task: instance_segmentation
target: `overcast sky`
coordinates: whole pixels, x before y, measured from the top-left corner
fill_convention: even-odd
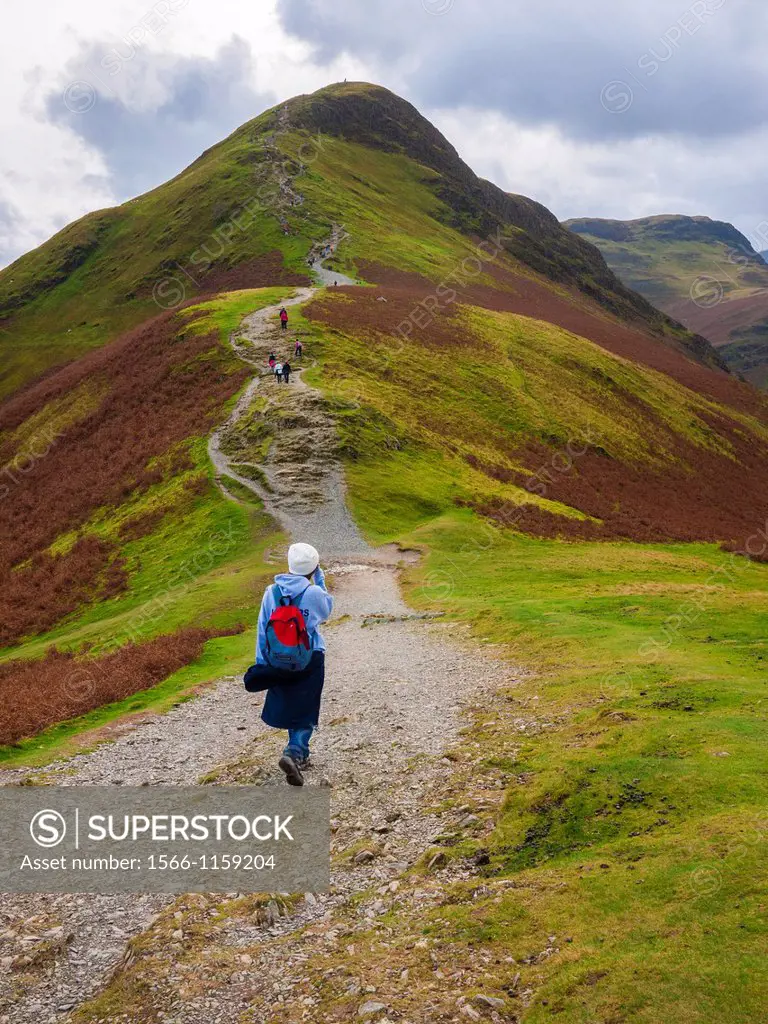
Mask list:
[[[409,99],[444,132],[476,171],[502,187],[543,201],[561,219],[575,216],[634,217],[673,212],[708,215],[733,222],[762,249],[768,248],[768,207],[764,163],[768,140],[768,63],[764,58],[768,10],[764,0],[658,0],[624,4],[618,0],[549,0],[535,5],[523,0],[214,0],[41,0],[9,6],[5,13],[0,76],[0,267],[83,213],[120,202],[160,184],[244,121],[281,100],[345,78],[379,82]]]

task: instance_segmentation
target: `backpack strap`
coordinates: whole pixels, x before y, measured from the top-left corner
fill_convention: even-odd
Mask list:
[[[288,596],[283,594],[278,584],[272,585],[273,599],[275,600],[276,606],[293,606],[297,607],[305,595],[308,590],[313,585],[311,582],[300,595],[294,600]]]

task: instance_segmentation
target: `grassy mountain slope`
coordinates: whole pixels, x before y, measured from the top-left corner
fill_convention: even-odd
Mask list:
[[[365,518],[375,516],[377,537],[384,540],[402,483],[411,509],[422,508],[425,519],[465,504],[493,519],[546,536],[621,537],[638,540],[709,540],[737,544],[752,531],[758,511],[768,503],[768,486],[761,468],[768,432],[768,404],[753,390],[709,369],[681,360],[694,374],[686,379],[631,361],[558,324],[469,302],[437,314],[422,330],[406,338],[397,332],[405,314],[419,298],[423,284],[399,281],[373,289],[338,289],[311,304],[307,312],[320,336],[312,347],[322,355],[322,383],[340,404],[341,420],[357,511]],[[737,488],[743,500],[732,501]]]
[[[135,628],[126,611],[152,603],[168,575],[174,579],[204,536],[237,521],[236,541],[212,561],[226,575],[244,549],[246,520],[211,488],[204,440],[248,375],[225,341],[246,311],[278,301],[306,267],[305,256],[338,223],[348,230],[332,263],[376,285],[335,291],[310,309],[313,353],[323,361],[333,338],[333,361],[324,360],[322,381],[343,430],[360,516],[367,501],[381,513],[400,501],[397,485],[384,490],[373,480],[382,459],[402,484],[411,526],[461,505],[485,518],[543,536],[718,541],[739,548],[768,496],[758,454],[766,440],[766,405],[752,389],[712,366],[707,350],[614,279],[596,249],[561,227],[544,208],[477,179],[442,136],[407,103],[376,87],[351,83],[298,98],[245,125],[168,184],[121,208],[80,221],[0,275],[10,309],[16,370],[85,347],[86,354],[24,387],[0,407],[0,461],[4,468],[2,633],[6,660],[42,657],[54,642],[70,650],[154,639],[163,630]],[[157,616],[168,628],[233,626],[224,581],[213,583],[202,621],[182,593],[178,614]],[[100,346],[87,321],[89,308],[104,329],[154,308],[151,292],[172,307]],[[34,332],[77,300],[83,318],[62,348],[49,334],[40,348]],[[273,289],[222,291],[253,277],[274,279]],[[573,444],[580,453],[567,473],[548,472]],[[221,297],[190,306],[194,288],[221,290]],[[153,274],[168,272],[168,290],[152,287]]]
[[[440,134],[412,106],[380,87],[354,83],[329,87],[264,113],[212,148],[170,182],[115,209],[90,214],[0,272],[0,394],[6,394],[48,369],[103,343],[163,308],[172,308],[195,295],[233,288],[306,281],[306,257],[313,245],[326,238],[335,219],[351,234],[347,264],[369,259],[393,268],[418,270],[437,283],[467,259],[469,237],[489,238],[501,230],[504,251],[495,262],[520,278],[537,277],[549,291],[557,286],[575,293],[575,302],[592,302],[622,320],[631,320],[675,346],[714,366],[718,359],[705,343],[682,330],[617,281],[596,250],[562,228],[547,210],[524,197],[512,196],[477,178]],[[295,196],[291,182],[303,166],[298,186],[306,201]]]
[[[222,421],[249,373],[226,341],[245,314],[286,297],[312,246],[342,222],[348,230],[333,265],[360,274],[370,287],[328,289],[292,319],[314,363],[306,374],[337,421],[354,516],[370,539],[419,546],[426,558],[406,574],[410,601],[471,625],[476,640],[532,670],[511,692],[487,696],[454,759],[446,801],[475,810],[477,819],[444,836],[401,881],[401,907],[362,932],[316,929],[324,969],[310,964],[292,999],[271,1008],[275,1021],[290,1020],[302,995],[316,1018],[357,1019],[358,979],[404,1019],[454,1020],[458,994],[492,993],[510,1019],[531,1022],[762,1020],[766,946],[759,850],[764,837],[765,617],[768,606],[767,476],[768,400],[716,367],[708,349],[617,283],[595,249],[559,227],[544,209],[475,179],[448,144],[405,103],[374,87],[350,85],[323,90],[250,122],[172,182],[125,207],[81,221],[0,275],[10,361],[7,389],[27,383],[0,407],[3,643],[0,659],[1,737],[26,736],[0,751],[7,761],[41,758],[85,727],[145,706],[161,708],[198,683],[242,668],[250,655],[255,604],[269,569],[264,556],[281,538],[259,508],[226,502],[214,485],[204,439]],[[129,1008],[132,963],[112,981],[117,1008],[78,1019],[145,1019],[146,984]],[[201,254],[207,232],[231,223],[255,184],[274,198]],[[18,700],[21,685],[58,677],[57,701]],[[269,406],[255,402],[246,420],[260,444],[270,437]],[[171,275],[159,298],[178,307],[158,315],[150,294],[163,274]],[[463,869],[458,883],[440,873],[443,861]],[[206,926],[178,954],[194,956]]]
[[[452,1020],[460,997],[483,1013],[488,1005],[521,1022],[665,1021],[761,1020],[766,974],[760,851],[765,838],[766,785],[760,766],[768,725],[762,708],[766,651],[763,623],[768,607],[766,492],[750,490],[765,473],[766,407],[758,399],[752,411],[712,398],[666,374],[607,352],[585,338],[529,316],[465,304],[404,339],[396,328],[424,286],[401,278],[373,290],[329,292],[307,308],[312,349],[321,359],[314,373],[340,423],[352,509],[369,536],[425,550],[425,563],[406,572],[410,602],[472,626],[473,637],[534,671],[518,685],[483,701],[461,746],[452,755],[453,783],[442,799],[472,813],[434,843],[398,891],[399,907],[365,933],[353,932],[332,954],[317,936],[327,973],[309,976],[293,997],[312,997],[317,1015],[350,1020],[359,1008],[349,979],[362,978],[394,1017]],[[736,530],[750,559],[727,553],[716,543],[659,543],[660,538],[722,540]],[[610,538],[598,544],[562,538]]]
[[[768,266],[743,235],[731,225],[704,217],[660,216],[631,221],[616,221],[584,218],[565,222],[568,228],[599,247],[609,265],[628,286],[638,291],[656,306],[682,322],[715,345],[729,366],[761,388],[768,384]]]

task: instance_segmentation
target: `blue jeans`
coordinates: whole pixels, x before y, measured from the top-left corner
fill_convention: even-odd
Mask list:
[[[309,746],[309,742],[313,732],[313,727],[309,726],[301,728],[288,730],[288,743],[284,749],[283,753],[297,760],[302,760],[308,758],[310,753]]]

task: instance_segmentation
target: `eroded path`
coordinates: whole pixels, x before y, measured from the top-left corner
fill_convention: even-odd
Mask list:
[[[413,615],[400,597],[397,565],[408,553],[371,549],[360,536],[346,508],[333,422],[318,395],[297,376],[286,386],[262,371],[270,348],[282,343],[273,307],[250,316],[232,344],[258,371],[228,421],[211,437],[210,452],[225,491],[228,475],[260,496],[291,536],[315,542],[330,568],[336,603],[334,618],[326,629],[329,651],[322,726],[313,743],[314,769],[308,773],[308,784],[331,784],[335,855],[330,893],[287,903],[243,907],[220,897],[114,896],[3,897],[0,928],[0,1022],[60,1021],[79,1006],[78,1021],[266,1022],[278,1019],[315,1020],[309,1003],[291,1010],[291,994],[313,969],[307,953],[278,951],[288,935],[300,937],[319,927],[329,928],[334,914],[350,911],[363,929],[397,903],[398,878],[423,855],[437,835],[466,816],[466,809],[438,809],[452,766],[443,756],[457,741],[467,710],[513,679],[509,667],[466,646],[455,626]],[[34,772],[0,772],[0,784],[17,784],[30,776],[46,784],[187,784],[202,780],[237,784],[284,785],[275,762],[284,738],[259,722],[260,697],[245,694],[239,678],[225,678],[199,696],[85,754]],[[267,444],[266,458],[252,460],[254,440],[247,430],[268,402],[283,425]],[[128,939],[139,934],[152,955],[133,966]],[[304,288],[289,302],[304,302],[313,292]],[[119,990],[119,1012],[108,1000]],[[194,934],[186,925],[195,916]]]

